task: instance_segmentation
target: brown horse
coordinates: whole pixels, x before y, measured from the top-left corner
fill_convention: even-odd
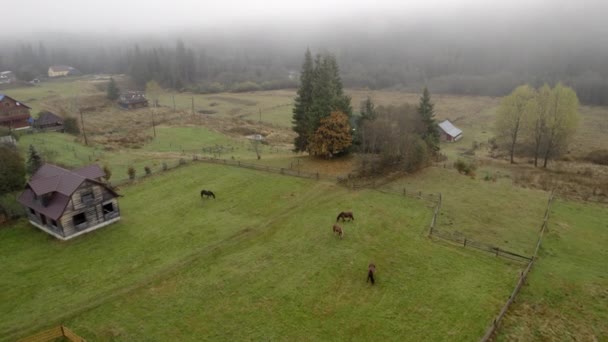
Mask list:
[[[375,264],[371,263],[370,263],[368,267],[368,269],[367,282],[371,281],[372,286],[373,285],[375,284],[375,280],[374,276],[376,271],[376,267]]]
[[[350,222],[351,221],[354,220],[354,216],[352,212],[350,211],[346,212],[342,211],[344,212],[340,212],[340,213],[337,217],[336,222],[338,222],[341,218],[343,222],[348,218]]]
[[[332,228],[333,233],[337,233],[339,235],[340,239],[342,239],[344,234],[342,227],[336,224],[334,224]]]

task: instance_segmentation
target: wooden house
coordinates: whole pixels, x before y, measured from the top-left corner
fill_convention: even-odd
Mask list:
[[[56,114],[46,111],[40,113],[38,118],[35,120],[33,125],[35,129],[46,131],[63,131],[64,129],[63,123],[64,123],[63,119]]]
[[[113,223],[120,219],[120,213],[117,200],[118,194],[101,181],[105,175],[101,168],[95,164],[71,171],[49,164],[45,164],[33,175],[27,184],[25,190],[19,195],[18,200],[26,209],[28,219],[32,225],[61,240],[67,240]]]
[[[30,111],[31,108],[24,104],[4,94],[0,94],[0,126],[4,126],[13,129],[20,129],[30,127],[30,118],[31,120]]]
[[[455,142],[461,139],[463,131],[453,125],[449,120],[445,120],[439,124],[441,139],[441,140],[449,142]]]
[[[133,109],[145,107],[148,107],[148,101],[145,96],[144,92],[132,91],[128,91],[121,93],[117,102],[120,107],[126,109]]]
[[[49,67],[48,72],[48,76],[52,78],[55,77],[75,76],[81,74],[79,70],[70,66],[60,65],[57,65]]]

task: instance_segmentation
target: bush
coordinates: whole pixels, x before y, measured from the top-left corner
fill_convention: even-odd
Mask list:
[[[109,181],[112,175],[112,171],[110,169],[107,165],[104,165],[103,170],[103,171],[105,174],[105,178],[108,182]]]
[[[145,166],[144,169],[146,176],[150,175],[152,172],[150,167],[149,166]]]
[[[457,170],[459,173],[467,175],[474,177],[476,168],[475,164],[471,162],[472,163],[467,163],[467,162],[460,160],[456,160],[458,161],[454,162],[454,166]]]
[[[17,219],[26,216],[23,207],[16,200],[16,194],[12,193],[9,193],[4,195],[0,196],[0,216],[5,216],[8,220]]]
[[[608,150],[602,149],[604,150],[595,150],[589,153],[586,158],[589,161],[595,164],[604,165],[608,165]]]
[[[71,134],[76,135],[80,134],[80,130],[77,119],[72,117],[69,117],[64,119],[64,128],[65,132]]]
[[[25,164],[18,151],[11,147],[0,144],[0,194],[6,193],[22,189],[25,182]]]
[[[260,86],[256,83],[251,81],[244,81],[246,82],[241,82],[237,83],[232,86],[232,92],[243,92],[256,91],[260,90]]]
[[[128,171],[128,175],[130,180],[134,180],[136,176],[136,171],[133,167],[129,167],[127,173]]]

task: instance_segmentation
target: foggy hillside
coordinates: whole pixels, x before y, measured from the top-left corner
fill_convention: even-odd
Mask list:
[[[456,7],[445,1],[432,1],[429,5],[416,7],[389,2],[380,3],[376,8],[357,1],[351,4],[339,1],[324,8],[317,3],[305,8],[271,2],[266,9],[257,9],[232,0],[229,4],[244,6],[241,11],[218,5],[212,9],[200,8],[200,15],[183,16],[188,7],[199,9],[197,4],[185,2],[174,11],[182,16],[159,21],[154,10],[130,20],[122,13],[93,13],[96,24],[86,23],[86,11],[62,24],[58,21],[33,23],[31,27],[2,32],[0,39],[0,70],[14,70],[23,81],[44,75],[50,64],[67,64],[87,73],[128,73],[141,85],[154,78],[165,86],[202,92],[289,88],[296,84],[293,73],[299,71],[305,50],[309,47],[313,53],[330,53],[337,56],[345,86],[376,89],[395,88],[418,91],[425,84],[438,93],[493,95],[504,95],[521,83],[541,84],[562,81],[575,88],[583,103],[608,105],[608,30],[602,19],[607,6],[598,1],[572,3],[561,1],[512,2],[508,5],[490,6],[478,1],[469,1]]]

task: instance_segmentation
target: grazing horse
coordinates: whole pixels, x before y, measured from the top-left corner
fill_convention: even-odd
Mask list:
[[[200,193],[202,199],[203,198],[206,196],[207,198],[212,197],[213,197],[214,200],[215,198],[215,196],[213,192],[211,191],[206,190],[202,190]]]
[[[371,263],[370,263],[368,267],[368,269],[367,282],[371,281],[371,284],[374,285],[375,283],[374,275],[376,271],[376,269],[375,264]]]
[[[337,233],[339,235],[340,239],[342,239],[344,234],[342,227],[336,224],[334,224],[332,228],[333,233]]]
[[[338,222],[341,218],[343,222],[344,222],[348,217],[349,221],[354,220],[354,216],[352,212],[350,211],[346,212],[342,211],[344,212],[340,212],[340,213],[337,217],[336,222]]]

